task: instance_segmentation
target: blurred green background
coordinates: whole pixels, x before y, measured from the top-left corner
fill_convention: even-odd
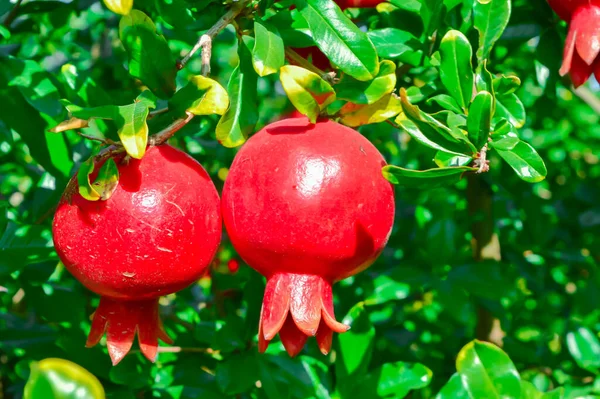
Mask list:
[[[91,0],[23,1],[14,13],[15,1],[0,2],[0,150],[0,398],[21,398],[34,361],[55,357],[72,361],[97,376],[109,398],[406,398],[433,398],[456,371],[456,354],[474,338],[491,339],[510,357],[522,380],[531,382],[541,392],[564,386],[564,398],[600,398],[600,274],[600,110],[599,85],[593,79],[576,92],[558,76],[566,27],[542,0],[515,0],[509,25],[494,50],[488,67],[496,73],[514,73],[524,82],[517,93],[527,109],[527,122],[518,135],[538,150],[548,169],[547,179],[535,184],[524,183],[491,151],[491,172],[479,177],[480,196],[490,198],[490,223],[501,259],[475,263],[471,252],[472,222],[482,215],[469,213],[466,179],[451,188],[427,190],[396,188],[396,221],[387,249],[371,268],[334,286],[336,315],[354,323],[351,331],[334,339],[334,352],[323,357],[312,339],[298,358],[290,359],[279,342],[272,343],[266,355],[257,355],[256,336],[264,280],[238,258],[226,237],[209,273],[190,288],[161,299],[163,322],[178,347],[167,348],[152,365],[135,350],[114,368],[103,345],[84,349],[92,312],[99,300],[64,270],[53,250],[50,229],[53,212],[68,179],[95,146],[72,131],[60,135],[46,131],[67,117],[59,98],[89,106],[129,104],[140,91],[140,84],[126,72],[127,56],[118,37],[119,16],[109,11],[103,3]],[[412,35],[393,59],[400,65],[399,87],[412,88],[414,102],[429,110],[424,100],[439,90],[439,77],[426,62],[431,37],[424,32],[426,13],[414,13],[409,4],[433,2],[395,0],[377,9],[347,10],[359,26],[371,30],[391,28]],[[171,0],[135,0],[134,7],[148,13],[168,40],[173,55],[179,59],[228,7],[217,1]],[[220,191],[235,152],[214,140],[217,117],[197,117],[169,141],[188,152],[205,166]],[[431,168],[433,153],[387,123],[362,126],[359,130],[378,147],[389,163],[415,169]],[[275,74],[258,80],[259,128],[293,111]],[[237,59],[237,39],[231,26],[220,34],[213,47],[212,77],[225,87]],[[443,2],[449,10],[437,22],[441,33],[450,28],[461,29],[471,39],[476,38],[468,12],[472,0]],[[195,57],[177,77],[179,87],[200,71],[200,57]],[[113,128],[109,122],[97,122],[94,128],[104,132]],[[156,117],[149,122],[151,132],[162,122]],[[491,392],[478,398],[512,397]],[[240,262],[239,271],[231,270],[232,260]],[[73,378],[84,385],[89,376]]]

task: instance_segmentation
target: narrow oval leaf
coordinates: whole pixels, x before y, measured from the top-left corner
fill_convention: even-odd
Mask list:
[[[455,372],[449,380],[442,388],[438,394],[436,395],[435,399],[470,399],[468,392],[465,389],[462,384],[461,378],[459,374]]]
[[[213,114],[222,115],[226,112],[229,105],[229,97],[226,90],[216,81],[207,77],[201,75],[197,75],[192,77],[187,85],[176,92],[174,96],[169,101],[169,110],[174,112],[174,115],[183,116],[188,111],[195,115],[211,115]]]
[[[346,75],[336,85],[337,98],[346,100],[356,104],[371,104],[377,101],[394,90],[396,85],[396,65],[391,61],[385,60],[380,63],[379,73],[374,79],[366,82],[360,81]]]
[[[117,166],[115,162],[112,158],[109,158],[101,167],[95,180],[92,184],[94,191],[100,196],[100,200],[106,200],[110,198],[116,189],[118,185],[119,178],[119,174]]]
[[[394,184],[409,188],[428,189],[453,185],[462,179],[464,173],[469,172],[473,172],[478,169],[466,166],[440,168],[424,170],[425,171],[412,170],[392,165],[386,165],[382,170],[384,177],[389,181]]]
[[[486,91],[480,91],[469,106],[469,112],[467,120],[467,129],[470,141],[474,144],[477,149],[481,149],[487,142],[491,129],[493,106],[493,95]]]
[[[495,117],[507,119],[511,124],[517,128],[523,127],[526,120],[526,112],[524,106],[515,93],[501,96],[496,96],[496,103]]]
[[[156,104],[156,99],[153,94],[148,91],[145,91],[138,96],[133,104],[119,107],[114,119],[118,127],[117,133],[128,155],[137,159],[141,159],[145,153],[147,144],[149,131],[147,123],[147,117],[149,113],[149,108],[155,108]]]
[[[462,348],[457,357],[456,366],[464,387],[469,393],[469,397],[478,398],[483,397],[491,399],[510,399],[519,398],[521,393],[520,376],[514,365],[506,353],[499,348],[492,344],[475,340],[469,343]]]
[[[119,36],[129,56],[129,73],[134,77],[139,79],[153,91],[160,98],[169,98],[174,94],[176,86],[175,79],[177,70],[175,61],[165,38],[157,32],[156,27],[150,18],[140,10],[132,10],[129,14],[122,17],[119,26]]]
[[[344,324],[351,325],[351,329],[345,333],[338,336],[339,352],[339,357],[335,363],[336,373],[339,379],[355,378],[364,375],[368,369],[373,350],[375,334],[375,329],[369,319],[368,313],[365,308],[364,303],[361,302],[352,307],[343,320]]]
[[[479,63],[488,58],[491,50],[496,41],[500,38],[506,27],[510,18],[511,10],[511,0],[476,0],[473,7],[474,19],[474,25],[479,33],[479,47],[477,53],[477,58]]]
[[[371,30],[366,33],[375,47],[379,56],[383,58],[392,59],[397,59],[404,63],[412,65],[419,65],[422,56],[421,43],[412,33],[394,28],[382,28],[384,29]]]
[[[50,132],[56,133],[65,131],[70,130],[84,128],[89,127],[89,121],[81,119],[75,117],[71,117],[71,118],[67,120],[62,122],[56,126],[48,130]]]
[[[356,382],[350,397],[361,398],[385,398],[389,397],[400,398],[404,398],[412,390],[423,388],[429,385],[432,375],[432,371],[423,365],[418,363],[393,362],[395,363],[387,363],[371,372]]]
[[[341,123],[351,127],[355,127],[368,124],[377,123],[393,118],[402,111],[400,100],[395,94],[390,94],[383,97],[375,103],[368,105],[363,105],[348,103],[341,108],[339,112],[341,116]]]
[[[67,360],[55,358],[48,358],[32,364],[29,378],[25,386],[23,397],[25,399],[55,398],[66,399],[75,399],[79,398],[94,399],[105,399],[105,393],[100,381],[91,373],[77,364]]]
[[[324,80],[317,74],[300,67],[291,65],[285,65],[280,70],[280,78],[283,88],[291,102],[300,113],[307,116],[312,123],[315,123],[317,118],[322,110],[324,109],[336,99],[336,93],[329,83]]]
[[[322,52],[336,65],[344,72],[358,80],[363,81],[371,80],[378,74],[379,62],[376,50],[366,34],[357,27],[340,9],[332,0],[293,0],[307,22],[313,39]]]
[[[443,38],[439,50],[441,58],[440,63],[440,76],[443,84],[448,91],[456,100],[462,109],[466,110],[471,100],[473,91],[473,74],[471,61],[472,53],[472,48],[466,37],[461,32],[454,30],[450,30]]]
[[[471,157],[452,154],[442,151],[438,151],[434,157],[434,161],[439,168],[458,166],[464,166],[468,165],[472,162],[473,158]]]
[[[125,15],[129,14],[132,8],[133,4],[133,0],[103,0],[107,8],[113,12],[121,15]]]
[[[517,76],[511,75],[507,76],[503,75],[493,79],[493,83],[494,91],[497,95],[505,95],[513,93],[519,88],[521,84],[521,80]]]
[[[430,98],[426,101],[429,105],[433,102],[437,103],[441,107],[447,110],[457,113],[462,113],[462,111],[454,98],[448,95],[444,94],[440,94]]]
[[[275,27],[263,21],[256,19],[254,23],[255,40],[252,59],[254,68],[257,74],[262,77],[275,73],[285,64],[285,50],[283,40]]]
[[[589,329],[582,327],[575,331],[567,333],[567,343],[569,351],[579,366],[584,369],[597,374],[600,369],[600,343],[596,335],[592,333]]]
[[[239,64],[232,73],[229,81],[227,89],[230,101],[229,107],[218,122],[216,129],[216,137],[219,142],[226,147],[232,148],[243,144],[247,138],[253,131],[258,119],[257,88],[257,75],[252,65],[252,59],[250,51],[246,43],[241,41],[238,48]]]
[[[84,198],[90,201],[98,201],[101,196],[95,189],[92,185],[90,180],[90,176],[93,172],[94,168],[94,161],[92,156],[88,160],[82,163],[77,173],[78,190],[80,195]]]
[[[501,121],[497,123],[491,136],[492,140],[490,144],[493,148],[506,151],[511,150],[518,144],[520,140],[513,126],[506,119],[502,119]]]

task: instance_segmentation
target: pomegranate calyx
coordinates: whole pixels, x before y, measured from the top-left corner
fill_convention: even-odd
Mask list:
[[[350,327],[337,321],[334,314],[331,283],[320,276],[306,274],[278,273],[269,277],[264,295],[259,328],[259,352],[265,352],[270,342],[279,332],[282,343],[291,357],[296,356],[301,350],[309,336],[316,336],[321,351],[326,355],[330,350],[333,332],[343,333]]]
[[[158,338],[169,345],[173,342],[164,329],[159,314],[158,298],[138,301],[122,301],[102,296],[98,308],[94,314],[91,329],[85,347],[94,347],[106,332],[107,338],[107,348],[113,365],[117,365],[131,349],[136,333],[141,352],[146,358],[152,362],[156,360],[158,349]]]

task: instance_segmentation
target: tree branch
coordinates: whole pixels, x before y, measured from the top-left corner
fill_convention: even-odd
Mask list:
[[[596,113],[600,115],[600,100],[589,88],[582,86],[576,89],[571,86],[573,93],[594,110]]]
[[[241,0],[231,8],[217,22],[202,35],[186,56],[182,60],[177,62],[177,69],[183,69],[192,56],[202,47],[202,75],[207,76],[210,72],[210,62],[211,56],[212,40],[241,13],[250,0]]]
[[[10,12],[7,16],[3,23],[4,26],[9,30],[10,26],[16,17],[17,17],[18,11],[22,2],[22,0],[18,0],[14,7],[12,8]]]

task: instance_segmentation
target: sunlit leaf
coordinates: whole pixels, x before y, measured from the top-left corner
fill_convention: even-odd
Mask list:
[[[188,84],[176,92],[174,96],[169,101],[169,108],[175,115],[182,116],[188,111],[195,115],[213,115],[211,114],[223,115],[227,110],[229,106],[229,97],[226,90],[216,81],[207,77],[200,75],[192,76]]]
[[[103,0],[106,7],[115,13],[123,15],[127,15],[131,11],[133,4],[133,0]]]
[[[392,118],[402,111],[400,100],[396,95],[392,94],[383,97],[375,103],[368,105],[363,105],[348,103],[340,110],[341,119],[340,122],[348,126],[354,127],[374,123],[379,123]]]
[[[318,75],[303,68],[291,65],[286,65],[280,69],[280,79],[283,87],[289,99],[299,112],[307,116],[312,123],[315,123],[319,113],[336,99],[336,95],[334,90],[329,83],[324,80]]]
[[[255,39],[254,47],[252,57],[253,65],[255,70],[259,76],[266,76],[275,73],[284,65],[285,59],[285,54],[284,43],[275,27],[263,21],[256,19],[254,23]]]

